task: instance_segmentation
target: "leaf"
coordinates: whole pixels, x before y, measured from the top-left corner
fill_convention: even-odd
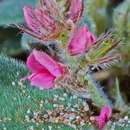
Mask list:
[[[116,86],[116,96],[115,100],[116,98],[115,102],[116,100],[115,104],[115,108],[122,111],[123,112],[124,112],[128,111],[128,107],[125,103],[125,102],[122,97],[120,91],[119,80],[120,79],[116,78],[116,84],[115,82]],[[122,108],[122,106],[123,106],[123,107]]]
[[[9,28],[0,27],[0,52],[1,52],[7,55],[14,56],[15,56],[21,53],[22,51],[21,47],[20,42],[21,35],[18,35],[18,29],[14,28],[7,27]]]
[[[109,105],[109,106],[113,107],[112,102],[111,101],[103,90],[102,86],[98,83],[97,82],[93,77],[93,73],[92,75],[90,71],[89,73],[90,70],[88,70],[86,77],[85,76],[87,83],[88,81],[88,86],[86,88],[90,94],[90,96],[95,105],[98,106],[100,108],[101,108],[105,105]]]
[[[34,5],[36,1],[37,0],[10,0],[12,1],[8,0],[3,0],[0,4],[0,24],[1,26],[6,25],[8,25],[14,23],[22,23],[24,21],[23,17],[23,13],[22,9],[24,5]]]
[[[7,129],[13,130],[18,129],[25,130],[31,126],[35,126],[33,127],[37,129],[36,130],[41,127],[46,129],[48,122],[50,126],[50,123],[47,121],[46,123],[43,119],[44,114],[45,115],[47,111],[52,111],[52,112],[56,110],[56,106],[60,106],[62,105],[67,111],[71,111],[71,110],[75,112],[79,115],[81,112],[80,113],[80,108],[84,108],[83,107],[85,103],[87,106],[86,102],[79,98],[75,96],[69,95],[62,89],[49,90],[47,91],[40,90],[34,87],[30,86],[27,82],[22,85],[19,82],[20,79],[28,74],[28,72],[24,64],[13,59],[3,56],[5,55],[0,55],[0,100],[1,98],[0,105],[0,129],[5,129],[2,127],[7,127]],[[65,126],[63,122],[59,122],[63,124],[59,125],[57,121],[56,125],[54,122],[52,125],[55,129],[52,130],[56,130],[60,127],[64,129],[65,130],[71,129],[73,130],[72,126]],[[41,118],[39,119],[43,120],[43,122],[39,122],[37,127],[37,121],[35,121],[35,113],[39,113]],[[83,127],[90,128],[91,128],[91,126],[87,124]],[[55,99],[55,102],[53,102],[53,99]],[[79,128],[78,124],[76,127]],[[43,104],[40,103],[42,102]]]

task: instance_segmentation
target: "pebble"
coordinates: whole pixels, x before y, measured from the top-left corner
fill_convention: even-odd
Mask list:
[[[54,108],[58,107],[58,104],[53,104],[53,106]]]
[[[30,125],[29,130],[34,130],[34,128],[35,127],[31,126]]]
[[[30,99],[31,97],[29,94],[27,98]]]
[[[12,85],[15,86],[15,82],[13,80]]]
[[[19,72],[15,73],[17,74],[18,77],[20,73]]]
[[[128,116],[125,116],[124,119],[125,120],[127,121],[128,120]]]
[[[7,130],[6,126],[5,128],[4,126],[3,130]]]
[[[70,107],[71,107],[71,103],[68,103],[67,106]]]
[[[47,117],[48,119],[48,114],[45,114],[43,117],[46,119]]]
[[[76,115],[74,114],[70,114],[69,117],[70,122],[71,121],[75,119],[76,117]]]
[[[48,126],[49,130],[52,130],[52,126]]]
[[[27,114],[31,113],[31,110],[29,108],[27,111]]]
[[[61,97],[58,99],[61,101],[65,101],[65,98]]]
[[[78,96],[74,95],[73,94],[72,99],[77,99],[77,97]]]
[[[14,98],[13,98],[15,102],[17,99],[15,96]]]
[[[73,108],[70,109],[72,110],[70,111],[75,112],[75,109]]]
[[[67,93],[64,93],[63,95],[64,97],[68,97]]]
[[[30,120],[30,119],[28,115],[25,115],[25,119],[28,123]]]

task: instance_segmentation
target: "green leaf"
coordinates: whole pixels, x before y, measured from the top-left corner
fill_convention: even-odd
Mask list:
[[[0,27],[0,52],[1,52],[7,55],[14,56],[15,56],[21,53],[22,51],[21,45],[20,42],[21,35],[18,35],[19,32],[18,29],[14,28],[8,28]]]
[[[86,88],[90,94],[90,96],[95,105],[98,106],[100,108],[101,108],[105,105],[108,105],[112,107],[112,103],[105,93],[104,92],[102,86],[100,86],[100,84],[96,82],[92,75],[93,74],[89,73],[89,69],[88,72],[85,78],[86,78],[87,83],[88,81],[88,86]]]
[[[0,105],[0,129],[4,127],[8,129],[13,130],[18,129],[25,130],[30,126],[35,126],[33,127],[37,129],[35,130],[39,130],[40,126],[41,126],[46,129],[48,122],[39,122],[39,124],[37,127],[37,122],[35,122],[34,117],[34,113],[38,113],[37,112],[41,115],[41,119],[44,121],[42,118],[47,111],[54,111],[56,110],[56,106],[60,106],[62,105],[66,110],[76,112],[77,114],[76,116],[80,114],[81,113],[80,108],[82,108],[87,105],[86,102],[79,98],[78,97],[67,94],[63,89],[57,89],[44,91],[34,87],[30,86],[28,82],[27,82],[22,85],[19,82],[20,79],[28,74],[28,72],[24,64],[13,59],[3,56],[5,55],[0,55],[0,100],[1,98]],[[52,125],[54,125],[55,126],[53,130],[57,129],[56,130],[60,127],[65,130],[73,130],[73,128],[68,126],[65,126],[64,123],[60,125],[58,124],[57,123]],[[86,124],[85,128],[90,128],[92,127],[87,124]],[[80,126],[76,125],[77,128],[82,126]],[[26,118],[27,116],[29,119],[28,121]],[[54,123],[54,122],[49,121],[51,122],[49,123]],[[55,99],[55,102],[52,101]],[[43,104],[40,103],[43,102]],[[33,119],[34,121],[31,120]]]
[[[125,103],[121,95],[120,91],[119,82],[118,78],[116,78],[116,99],[115,97],[116,101],[115,104],[115,108],[122,111],[123,112],[124,112],[128,111],[128,107]],[[123,107],[122,108],[122,106],[123,106]]]

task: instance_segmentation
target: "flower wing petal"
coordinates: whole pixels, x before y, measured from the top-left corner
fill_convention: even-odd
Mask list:
[[[83,0],[71,0],[71,3],[69,11],[69,17],[74,23],[77,22],[80,18],[82,14],[83,10]]]
[[[36,60],[44,67],[52,74],[57,77],[63,76],[62,75],[64,72],[64,67],[59,64],[59,63],[55,61],[48,55],[46,53],[35,50],[34,49],[33,53],[35,57]]]
[[[33,85],[41,89],[50,89],[54,87],[54,83],[55,77],[48,72],[47,71],[45,72],[46,71],[39,73],[34,73],[28,77],[28,79],[31,83],[31,85]]]
[[[40,26],[41,26],[35,15],[33,8],[29,6],[24,6],[23,10],[24,14],[24,17],[27,24],[30,29],[35,32],[38,33],[40,32]]]
[[[71,55],[76,55],[81,54],[87,51],[94,43],[96,39],[93,34],[89,31],[87,26],[84,26],[80,28],[72,37],[69,42],[68,47],[68,51],[70,54]]]
[[[45,68],[40,64],[38,62],[35,58],[32,52],[28,57],[27,60],[26,64],[30,71],[31,70],[33,72],[39,72],[44,70]]]

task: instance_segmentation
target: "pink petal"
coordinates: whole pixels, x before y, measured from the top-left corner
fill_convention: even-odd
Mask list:
[[[108,106],[104,106],[101,111],[100,116],[101,117],[106,120],[109,120],[112,114],[112,111],[110,107]]]
[[[59,13],[59,10],[57,4],[54,0],[41,0],[42,2],[42,4],[43,2],[48,12],[50,12],[50,14],[56,17]]]
[[[99,130],[103,130],[104,126],[105,128],[106,122],[104,121],[105,120],[99,117],[97,117],[96,120],[97,121]]]
[[[85,52],[92,46],[95,41],[95,39],[94,35],[90,32],[89,31],[87,27],[85,26],[82,27],[74,34],[70,40],[70,41],[68,45],[68,51],[70,54],[71,55],[76,55],[81,54]]]
[[[96,42],[96,38],[93,34],[93,32],[92,34],[89,30],[87,33],[88,38],[87,39],[87,47],[88,49],[91,48],[92,45]]]
[[[83,10],[83,0],[71,0],[71,5],[69,11],[69,17],[74,23],[78,21],[82,14]]]
[[[55,61],[48,55],[46,53],[35,50],[34,49],[33,54],[34,56],[37,61],[38,62],[44,67],[53,75],[56,77],[59,77],[63,75],[64,73],[64,67],[60,65],[62,64],[59,64],[59,63]]]
[[[54,87],[54,83],[55,77],[52,75],[47,71],[46,72],[44,71],[45,72],[35,73],[34,73],[28,77],[28,79],[31,83],[31,85],[33,85],[39,88],[44,89],[50,89]]]
[[[40,64],[38,62],[35,58],[32,52],[27,59],[27,63],[26,61],[27,67],[30,69],[28,70],[32,70],[30,71],[34,73],[35,71],[35,73],[37,72],[44,71],[42,70],[47,69],[45,68]]]
[[[99,116],[96,117],[96,120],[98,124],[99,129],[102,130],[104,129],[102,128],[104,128],[106,124],[109,120],[112,114],[112,111],[110,107],[108,106],[104,106],[101,111]]]
[[[36,16],[35,16],[33,8],[28,6],[24,6],[23,10],[24,12],[24,17],[27,24],[30,29],[35,32],[38,33],[40,32],[40,26],[41,26],[37,19],[36,20]]]
[[[41,25],[43,27],[48,30],[49,28],[52,32],[56,27],[56,24],[54,19],[50,16],[49,17],[49,13],[48,12],[41,9],[35,9],[35,15],[37,19]]]

